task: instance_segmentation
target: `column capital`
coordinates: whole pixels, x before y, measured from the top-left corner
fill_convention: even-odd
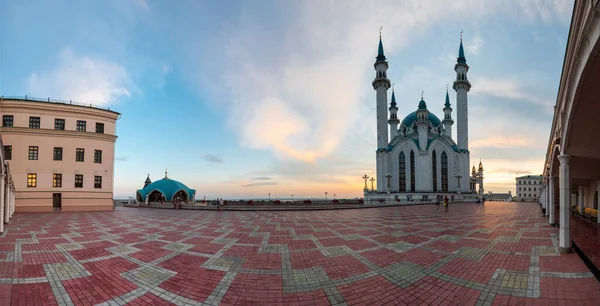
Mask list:
[[[557,157],[562,165],[568,165],[571,158],[569,155],[565,154],[560,154],[562,155],[558,155]]]

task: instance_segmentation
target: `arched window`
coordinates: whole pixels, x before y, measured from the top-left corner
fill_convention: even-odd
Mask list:
[[[406,165],[405,156],[404,152],[401,152],[399,156],[399,191],[402,192],[406,192]]]
[[[442,192],[448,192],[448,157],[445,151],[443,151],[441,157],[441,164],[442,188]]]
[[[415,160],[414,151],[411,150],[410,156],[411,178],[411,192],[414,192],[415,190]]]
[[[435,150],[433,150],[432,155],[432,175],[433,191],[436,192],[437,192],[437,167],[436,154]]]

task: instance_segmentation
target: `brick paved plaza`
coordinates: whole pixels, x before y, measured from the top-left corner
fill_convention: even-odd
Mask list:
[[[473,305],[477,304],[518,305],[600,305],[600,285],[576,254],[558,254],[557,228],[548,227],[536,204],[488,202],[483,207],[472,204],[452,204],[449,213],[436,212],[433,205],[329,211],[275,212],[227,212],[118,208],[115,212],[79,213],[17,214],[0,241],[0,305],[76,304],[189,305],[275,304],[290,305]]]

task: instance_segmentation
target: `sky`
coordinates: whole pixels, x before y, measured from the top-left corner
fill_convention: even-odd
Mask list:
[[[416,109],[422,90],[429,109],[441,117],[447,83],[452,85],[461,29],[472,88],[469,94],[469,146],[472,164],[483,160],[486,192],[515,192],[515,176],[530,174],[541,175],[572,14],[573,0],[516,0],[494,1],[468,0],[389,0],[207,1],[101,0],[78,1],[0,0],[2,67],[1,95],[28,96],[77,101],[108,107],[123,114],[117,125],[114,197],[133,197],[149,173],[152,180],[163,178],[166,167],[170,176],[197,190],[197,198],[253,198],[320,197],[361,197],[364,174],[375,175],[376,126],[375,93],[371,84],[380,30],[389,67],[388,76],[395,85],[399,119]],[[455,103],[456,92],[450,91],[451,104]]]

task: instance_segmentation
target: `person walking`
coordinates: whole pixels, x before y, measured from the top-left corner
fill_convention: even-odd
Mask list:
[[[444,211],[446,212],[450,211],[448,209],[448,202],[449,200],[447,196],[444,199]]]
[[[437,209],[438,213],[440,210],[440,205],[441,195],[437,195],[436,198],[436,204],[435,202]]]

